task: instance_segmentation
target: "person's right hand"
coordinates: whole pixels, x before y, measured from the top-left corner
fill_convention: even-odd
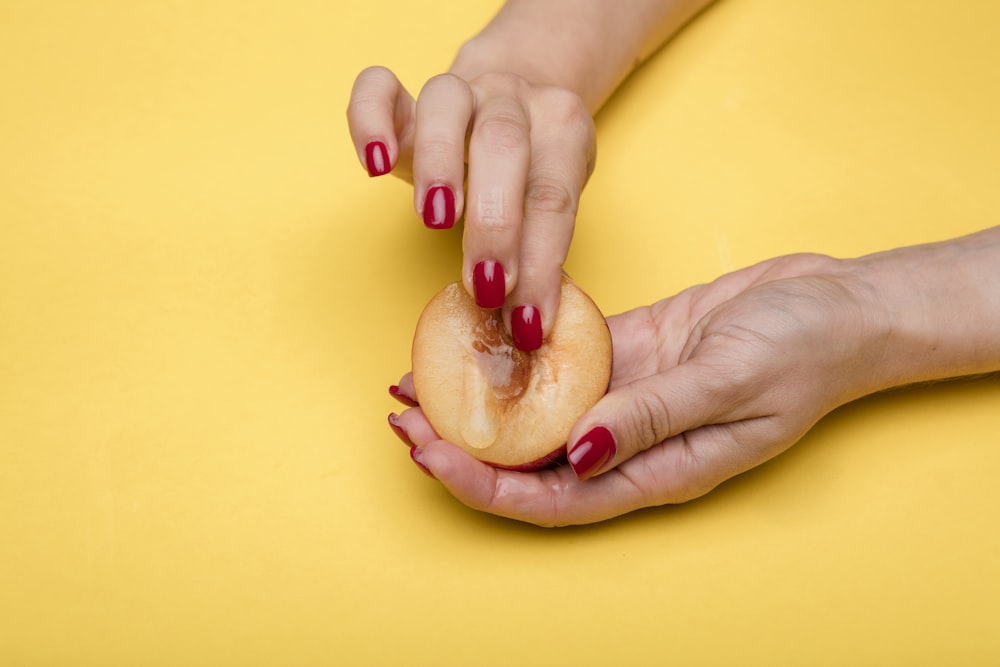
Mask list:
[[[654,304],[608,318],[613,340],[613,369],[609,392],[575,424],[569,435],[569,464],[537,472],[510,472],[481,463],[453,444],[440,439],[420,409],[410,376],[405,376],[392,392],[412,408],[388,419],[395,432],[412,447],[410,456],[461,501],[476,509],[546,526],[595,522],[644,507],[681,502],[700,496],[727,479],[753,467],[790,447],[819,419],[839,404],[884,387],[888,367],[887,313],[869,284],[852,273],[851,264],[820,255],[789,255],[743,269]]]
[[[413,183],[415,208],[428,228],[449,229],[464,214],[462,281],[482,308],[503,308],[503,320],[517,347],[528,351],[538,348],[550,330],[558,309],[561,273],[571,241],[580,194],[593,169],[596,154],[595,131],[590,113],[579,96],[562,88],[534,84],[519,76],[501,73],[485,74],[468,81],[449,73],[430,78],[415,100],[392,72],[379,66],[364,70],[355,81],[347,113],[351,136],[360,160],[372,177],[393,173]]]

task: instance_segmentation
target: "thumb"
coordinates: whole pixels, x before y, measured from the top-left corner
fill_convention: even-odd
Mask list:
[[[673,436],[716,421],[731,410],[733,403],[725,397],[726,378],[720,376],[717,370],[691,360],[667,371],[614,388],[577,421],[570,433],[567,458],[578,478],[584,480],[611,469],[637,454]]]

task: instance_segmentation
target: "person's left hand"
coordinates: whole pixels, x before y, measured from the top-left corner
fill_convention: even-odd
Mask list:
[[[416,208],[430,229],[447,229],[464,216],[462,282],[481,308],[500,309],[504,324],[518,350],[537,350],[551,331],[559,306],[562,269],[573,235],[579,198],[596,162],[595,126],[583,99],[567,89],[531,81],[508,72],[489,72],[467,80],[450,73],[430,78],[415,100],[393,73],[382,67],[370,67],[357,76],[348,108],[349,129],[359,160],[373,177],[392,173],[413,183]]]
[[[869,285],[848,271],[846,262],[819,255],[791,255],[743,269],[654,304],[608,318],[614,345],[613,373],[609,393],[576,423],[569,436],[569,464],[533,473],[509,472],[481,463],[451,443],[439,439],[418,406],[389,417],[392,428],[412,446],[411,457],[462,502],[475,509],[546,526],[596,522],[640,508],[690,500],[789,448],[820,418],[838,405],[880,388],[875,372],[885,352],[887,324],[882,310]],[[392,393],[416,405],[411,378],[406,375]]]

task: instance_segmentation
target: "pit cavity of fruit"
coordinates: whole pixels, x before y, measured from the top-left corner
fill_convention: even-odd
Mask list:
[[[487,385],[492,391],[493,397],[500,401],[513,401],[521,397],[529,385],[534,358],[531,354],[520,351],[514,346],[510,337],[503,328],[501,318],[497,312],[482,311],[478,322],[471,335],[470,351],[467,360],[471,359],[485,379]]]
[[[533,366],[533,356],[517,349],[503,328],[498,312],[480,311],[480,317],[464,342],[462,415],[460,419],[460,431],[466,443],[476,449],[484,449],[493,445],[499,436],[504,416],[516,402],[522,398],[531,383]]]

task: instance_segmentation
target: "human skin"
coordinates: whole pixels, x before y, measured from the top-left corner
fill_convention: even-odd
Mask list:
[[[480,33],[464,43],[447,73],[429,79],[415,99],[389,69],[376,66],[362,71],[355,81],[347,113],[350,132],[362,165],[374,176],[392,173],[414,183],[414,207],[429,228],[448,229],[464,215],[462,281],[483,308],[502,307],[503,323],[521,349],[534,350],[549,333],[558,308],[560,277],[572,237],[581,192],[594,168],[596,153],[593,115],[619,85],[640,64],[708,4],[711,0],[509,0]]]
[[[437,437],[417,406],[389,418],[393,430],[412,446],[412,459],[470,507],[542,525],[585,524],[648,506],[687,500],[787,449],[829,410],[863,395],[902,384],[1000,369],[1000,314],[998,230],[994,228],[969,237],[847,260],[811,255],[784,256],[728,275],[652,305],[609,318],[615,349],[611,391],[575,425],[567,441],[569,465],[537,473],[516,474],[483,465]],[[539,342],[548,332],[558,306],[556,287],[571,239],[580,194],[595,164],[593,114],[630,72],[710,2],[706,1],[510,0],[487,27],[463,46],[447,74],[431,78],[415,100],[388,69],[371,67],[357,78],[347,113],[359,160],[374,174],[393,173],[413,181],[415,207],[430,227],[446,227],[465,214],[463,283],[484,307],[502,306],[503,321],[515,340]],[[415,403],[411,380],[404,376],[393,395]],[[529,328],[526,313],[540,314],[541,331]]]
[[[591,523],[650,506],[683,502],[705,494],[724,481],[785,451],[832,409],[863,396],[895,386],[1000,370],[1000,226],[944,242],[902,248],[854,259],[802,254],[780,257],[726,275],[651,305],[608,318],[615,350],[610,392],[576,424],[569,437],[570,451],[596,427],[605,428],[613,438],[612,454],[584,473],[568,465],[533,473],[512,473],[487,466],[437,436],[417,406],[391,418],[395,431],[410,444],[413,459],[463,503],[482,511],[545,526]],[[412,382],[404,376],[397,390],[412,397]]]

